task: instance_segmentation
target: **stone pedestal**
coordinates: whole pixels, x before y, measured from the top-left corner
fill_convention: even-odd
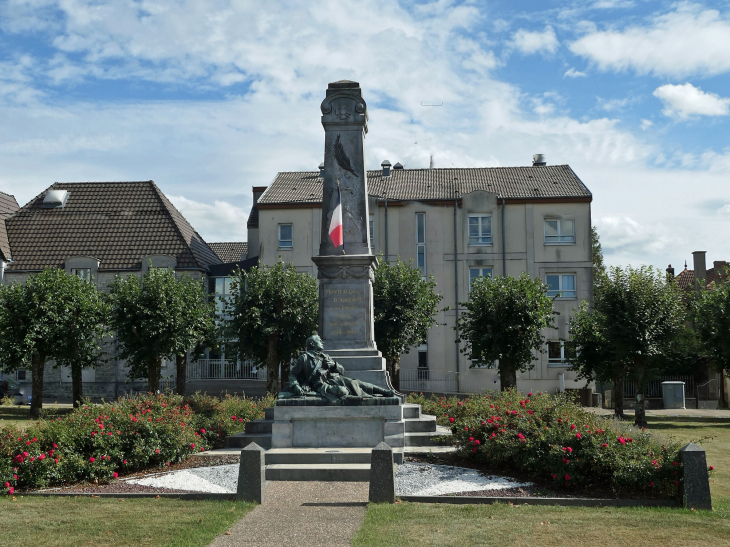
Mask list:
[[[680,494],[682,498],[684,508],[695,509],[712,510],[712,505],[708,471],[705,452],[702,448],[691,442],[678,451],[683,465],[683,479]]]
[[[372,503],[395,503],[395,473],[393,453],[392,448],[385,443],[380,443],[372,450],[371,457],[371,466],[369,492],[369,501]]]
[[[255,443],[251,443],[241,451],[240,460],[236,499],[239,501],[252,502],[262,504],[265,499],[266,482],[265,473],[265,460],[264,449]]]

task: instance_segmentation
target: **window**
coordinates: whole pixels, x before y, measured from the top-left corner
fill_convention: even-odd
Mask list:
[[[552,298],[556,297],[560,299],[576,299],[576,287],[575,274],[548,274],[546,277],[546,283],[548,286],[547,296]]]
[[[470,292],[474,280],[480,277],[485,277],[492,278],[492,267],[475,267],[469,269],[469,290]]]
[[[574,355],[570,347],[566,347],[564,341],[548,341],[548,364],[556,366],[568,366],[569,364],[568,360]]]
[[[575,237],[574,220],[556,220],[545,220],[544,225],[544,240],[546,244],[556,244],[575,243]]]
[[[26,370],[24,369],[18,369],[16,372],[16,380],[20,381],[24,381],[27,379],[26,376]]]
[[[85,281],[91,281],[91,268],[79,268],[77,269],[71,269],[71,274],[77,276]]]
[[[293,224],[279,224],[279,241],[278,243],[279,249],[293,249]]]
[[[374,253],[374,220],[373,215],[370,215],[369,224],[369,229],[370,247],[371,253]]]
[[[417,250],[416,248],[417,256],[417,266],[421,271],[422,277],[426,278],[426,256],[425,233],[425,213],[416,213],[416,238]]]
[[[226,303],[230,295],[231,277],[219,277],[214,279],[214,290],[217,313],[222,314]]]
[[[492,233],[491,216],[483,214],[474,214],[468,216],[469,246],[492,245]]]
[[[418,380],[429,380],[428,359],[428,351],[427,344],[425,343],[418,346]]]

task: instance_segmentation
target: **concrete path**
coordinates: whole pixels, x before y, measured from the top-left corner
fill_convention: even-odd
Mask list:
[[[646,417],[661,417],[670,418],[677,417],[713,420],[711,419],[730,419],[730,410],[724,409],[646,409]],[[615,410],[611,409],[586,407],[586,409],[602,415],[613,415]],[[634,409],[624,409],[625,416],[630,417],[634,416]]]
[[[287,545],[341,547],[350,546],[353,536],[362,524],[367,505],[369,482],[277,482],[269,481],[267,487],[265,503],[249,513],[229,530],[232,535],[221,535],[212,543],[211,547],[255,546],[270,547]]]

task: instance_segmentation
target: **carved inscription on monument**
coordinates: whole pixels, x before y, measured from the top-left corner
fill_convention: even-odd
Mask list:
[[[331,283],[323,286],[325,315],[324,334],[326,339],[341,339],[360,340],[365,338],[367,294],[365,285],[360,284]]]

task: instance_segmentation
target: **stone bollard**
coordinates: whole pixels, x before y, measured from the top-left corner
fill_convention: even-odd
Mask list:
[[[375,503],[395,503],[395,474],[392,448],[384,442],[380,442],[371,452],[370,484],[369,489],[369,501]]]
[[[690,442],[679,451],[680,457],[683,464],[683,477],[682,486],[680,491],[683,507],[691,509],[697,509],[712,510],[711,497],[708,472],[705,451],[694,443]]]
[[[255,443],[251,443],[243,449],[241,451],[239,471],[236,497],[237,501],[253,502],[261,504],[265,501],[266,480],[265,475],[265,450]]]

